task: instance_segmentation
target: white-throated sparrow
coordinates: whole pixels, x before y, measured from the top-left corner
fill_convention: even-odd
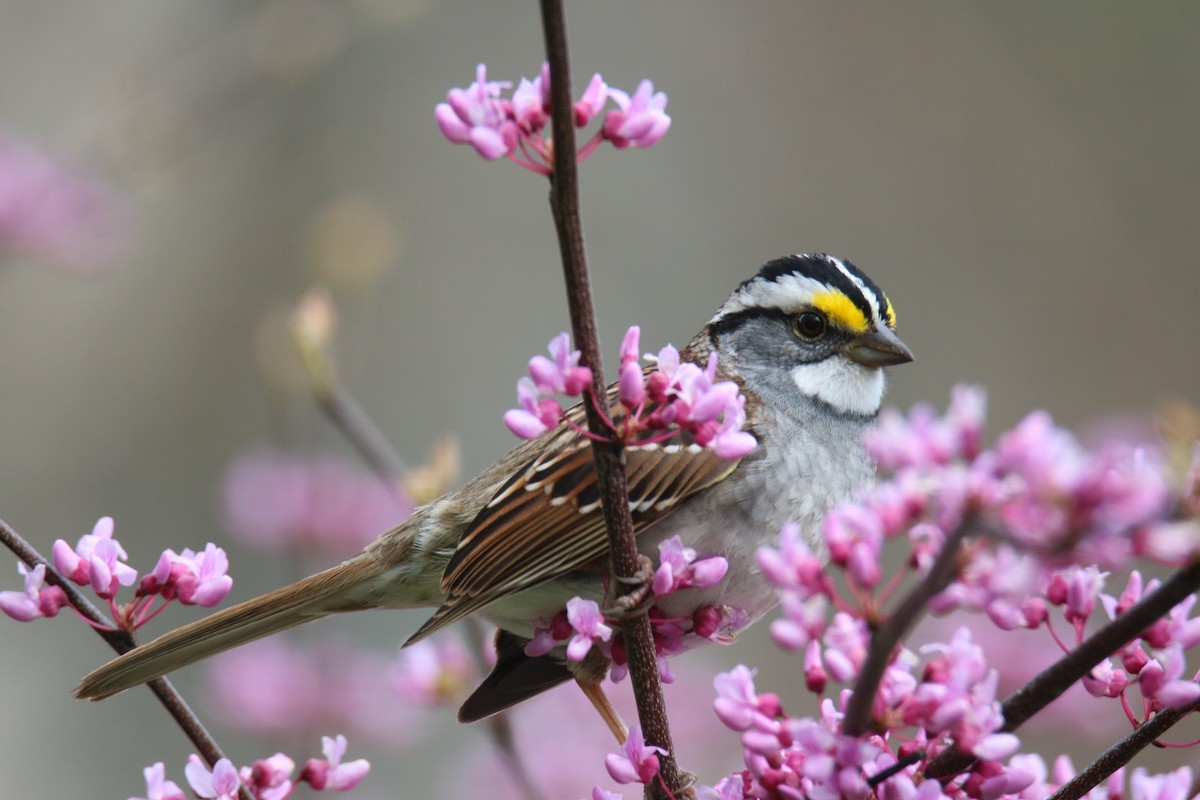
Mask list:
[[[813,535],[826,509],[872,478],[873,468],[858,439],[880,408],[885,384],[882,368],[912,360],[910,350],[893,334],[894,312],[883,291],[850,263],[822,254],[789,256],[771,262],[740,286],[680,354],[683,360],[704,364],[713,350],[718,354],[718,378],[738,382],[746,399],[747,430],[759,441],[754,450],[738,462],[722,461],[709,450],[691,445],[626,448],[631,509],[641,552],[655,555],[658,543],[677,535],[701,557],[723,555],[730,565],[724,580],[711,588],[688,588],[662,598],[661,608],[670,617],[689,618],[698,607],[717,604],[740,610],[742,619],[756,620],[776,602],[776,592],[760,574],[753,555],[758,547],[772,542],[789,519]],[[500,628],[498,666],[460,712],[462,720],[479,719],[571,677],[560,651],[531,659],[523,653],[535,619],[552,617],[573,595],[601,599],[607,542],[587,440],[566,424],[522,444],[461,488],[424,507],[345,563],[171,632],[120,657],[85,677],[76,691],[81,698],[101,699],[237,645],[334,613],[371,608],[433,607],[437,610],[409,644],[476,610]],[[609,665],[593,658],[583,666],[597,679]]]

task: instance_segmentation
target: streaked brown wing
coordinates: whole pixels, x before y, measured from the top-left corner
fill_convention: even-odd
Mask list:
[[[578,440],[570,448],[557,451],[557,458],[535,459],[503,486],[467,529],[444,574],[442,584],[447,597],[445,603],[409,641],[415,641],[456,620],[495,601],[567,573],[607,553],[608,544],[590,446]],[[640,532],[669,513],[687,497],[722,480],[736,468],[738,462],[718,459],[710,450],[694,445],[644,445],[625,449],[631,510],[635,532]]]

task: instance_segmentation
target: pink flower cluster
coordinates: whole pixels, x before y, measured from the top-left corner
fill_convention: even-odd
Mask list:
[[[436,106],[435,118],[444,136],[452,142],[471,145],[487,161],[505,157],[527,169],[545,175],[553,173],[553,143],[546,128],[552,109],[549,66],[545,63],[533,81],[522,78],[510,99],[501,95],[513,85],[507,81],[488,81],[484,64],[477,66],[476,81],[465,89],[455,88],[448,93],[446,102]],[[617,107],[606,112],[600,128],[579,150],[577,158],[581,163],[605,140],[620,149],[631,146],[643,148],[652,146],[667,132],[671,120],[664,110],[668,99],[662,91],[655,93],[651,82],[643,79],[633,96],[607,85],[599,74],[594,74],[580,100],[573,104],[574,126],[583,127],[603,112],[610,98]]]
[[[347,791],[355,787],[366,775],[370,768],[368,762],[362,759],[342,763],[347,744],[344,736],[322,737],[324,759],[309,759],[296,779],[292,777],[295,770],[295,761],[281,752],[237,770],[228,759],[220,759],[210,771],[196,754],[190,756],[185,768],[185,775],[195,797],[201,800],[237,800],[239,789],[244,786],[255,800],[286,800],[300,783],[308,783],[313,790]],[[147,786],[146,798],[134,797],[129,800],[186,800],[187,796],[174,781],[166,780],[163,762],[159,762],[143,770]]]
[[[989,450],[983,445],[984,397],[979,390],[959,387],[944,417],[920,406],[906,416],[886,411],[865,444],[891,478],[827,513],[818,538],[806,538],[794,524],[783,527],[779,548],[760,549],[757,559],[765,577],[781,588],[782,617],[771,625],[772,638],[784,649],[804,652],[804,679],[809,690],[823,694],[830,680],[855,681],[870,648],[869,624],[878,624],[889,600],[908,578],[923,579],[952,534],[961,527],[984,535],[963,545],[956,578],[930,605],[937,613],[958,609],[982,611],[1002,630],[1045,627],[1064,652],[1081,642],[1098,604],[1114,619],[1152,589],[1135,570],[1120,598],[1102,594],[1108,570],[1139,555],[1174,564],[1193,556],[1200,537],[1195,520],[1168,519],[1168,509],[1186,507],[1187,486],[1173,488],[1156,454],[1113,445],[1089,453],[1041,412],[1030,415]],[[876,755],[849,759],[860,775],[870,776],[920,749],[922,760],[874,787],[876,797],[963,796],[988,800],[1004,796],[1045,797],[1071,776],[1047,783],[1045,766],[1037,756],[1014,754],[1019,741],[1005,732],[996,697],[997,674],[963,628],[948,641],[921,648],[925,664],[911,651],[898,647],[884,673],[870,713],[874,728],[887,734],[864,740],[876,747]],[[742,775],[744,797],[867,796],[862,786],[820,760],[819,777],[834,782],[819,787],[809,765],[812,751],[797,754],[796,726],[783,715],[774,696],[754,693],[750,671],[743,668],[718,679],[717,716],[743,735],[747,769]],[[1188,598],[1118,653],[1119,665],[1106,660],[1082,682],[1092,695],[1118,697],[1134,727],[1164,708],[1181,708],[1200,698],[1200,676],[1187,673],[1184,652],[1200,642],[1200,619],[1190,616],[1197,599]],[[931,757],[948,746],[977,758],[970,772],[945,785],[912,782]],[[906,543],[909,555],[894,575],[884,573],[882,551],[887,541]],[[1074,635],[1065,639],[1055,632],[1051,611],[1057,608]],[[823,720],[830,732],[839,733],[835,708],[827,698]],[[1126,692],[1135,684],[1140,688],[1142,708],[1135,712]],[[1190,530],[1191,546],[1182,546],[1181,524]],[[827,564],[843,572],[844,581],[834,581]],[[850,690],[840,694],[843,709]]]
[[[721,459],[735,460],[744,457],[758,444],[753,435],[745,431],[745,400],[734,381],[717,381],[717,356],[712,353],[705,368],[681,360],[678,351],[668,344],[656,356],[646,355],[657,367],[647,374],[638,360],[639,327],[630,327],[622,343],[618,395],[625,413],[612,427],[629,447],[662,443],[684,432],[699,446],[708,447]],[[530,376],[519,380],[517,390],[521,408],[509,410],[504,417],[505,424],[517,435],[528,440],[555,427],[564,420],[573,425],[553,395],[560,394],[573,397],[588,393],[591,383],[591,369],[579,365],[580,351],[570,349],[569,336],[564,332],[548,344],[552,359],[536,355],[529,363]]]
[[[98,597],[106,601],[119,629],[132,631],[149,621],[175,599],[186,605],[213,606],[220,602],[232,588],[232,579],[227,575],[228,561],[223,550],[210,542],[200,554],[186,548],[181,554],[169,549],[163,552],[154,570],[142,579],[131,601],[119,606],[114,599],[121,586],[132,586],[137,580],[137,572],[126,564],[127,552],[113,536],[114,524],[111,518],[103,517],[95,525],[92,532],[81,537],[74,549],[62,539],[55,541],[52,553],[55,568],[63,578],[82,586],[90,586]],[[26,577],[25,592],[0,592],[0,610],[20,621],[53,616],[68,602],[60,587],[42,587],[46,569],[42,564],[30,571],[20,564],[20,570]],[[155,599],[162,601],[154,608]]]
[[[613,681],[621,681],[628,672],[624,643],[619,632],[613,632],[618,623],[606,624],[597,602],[576,597],[569,601],[566,608],[548,620],[535,620],[535,636],[526,646],[525,653],[532,657],[542,655],[565,643],[567,656],[571,661],[581,662],[594,645],[614,663],[610,675]],[[702,605],[687,618],[669,617],[656,603],[649,610],[661,679],[668,684],[674,680],[667,658],[686,650],[704,640],[725,643],[732,641],[732,634],[746,622],[746,612],[725,606]],[[726,558],[715,556],[698,559],[695,550],[683,547],[677,535],[659,544],[660,563],[655,572],[651,588],[657,601],[675,592],[690,588],[705,589],[715,586],[722,580],[728,568]]]
[[[437,636],[400,651],[398,658],[357,649],[345,638],[310,638],[299,644],[279,635],[214,657],[207,678],[206,692],[212,712],[226,726],[264,737],[275,737],[297,731],[337,727],[358,738],[392,747],[401,747],[420,739],[429,726],[427,710],[460,703],[473,683],[477,667],[461,640],[453,635]],[[397,696],[381,703],[380,687],[390,687]]]
[[[74,270],[94,269],[111,258],[121,237],[120,211],[113,193],[96,180],[85,177],[58,163],[45,154],[0,135],[0,257],[12,254],[33,255]]]
[[[241,455],[231,464],[224,483],[224,507],[230,530],[243,542],[263,551],[316,551],[340,558],[355,553],[376,538],[380,531],[396,526],[411,514],[413,506],[396,487],[389,487],[375,475],[351,465],[344,459],[331,454],[301,456],[259,447]]]

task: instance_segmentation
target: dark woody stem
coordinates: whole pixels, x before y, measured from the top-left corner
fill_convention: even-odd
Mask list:
[[[1013,731],[1056,698],[1103,660],[1123,647],[1200,587],[1200,556],[1193,556],[1192,561],[1171,576],[1156,589],[1085,640],[1078,646],[1003,701],[1001,707],[1005,722],[1003,732]],[[968,768],[974,762],[971,757],[948,749],[933,760],[925,771],[927,778],[947,778]],[[1109,762],[1112,771],[1123,764]]]
[[[571,83],[564,13],[561,0],[540,0],[544,34],[550,72],[554,159],[550,201],[559,242],[574,342],[582,353],[581,362],[591,369],[593,378],[592,394],[598,398],[606,397],[604,379],[587,267],[579,209]],[[637,590],[637,582],[625,581],[639,575],[639,559],[629,507],[623,447],[619,440],[591,441],[609,539],[613,580],[609,585],[625,593]],[[647,743],[674,753],[659,676],[650,620],[641,613],[623,622],[623,633],[640,723]],[[666,789],[652,783],[647,786],[647,794],[680,797],[685,789],[673,755],[660,757],[661,776]],[[589,430],[603,434],[611,431],[611,423],[593,403],[585,403]]]
[[[843,726],[844,735],[858,737],[868,732],[872,706],[884,673],[896,646],[916,621],[927,604],[947,587],[957,572],[960,544],[976,523],[973,516],[968,516],[948,538],[929,572],[920,583],[915,586],[883,624],[873,631],[867,655],[847,706]]]
[[[1048,800],[1075,800],[1082,797],[1122,766],[1126,764],[1140,751],[1151,744],[1176,723],[1200,706],[1200,699],[1181,709],[1167,709],[1156,714],[1154,718],[1140,726],[1125,738],[1113,745],[1077,775],[1057,790]],[[1188,797],[1194,796],[1195,787],[1189,787]]]
[[[114,629],[114,623],[79,592],[76,586],[62,577],[49,562],[4,521],[0,520],[0,541],[31,569],[44,564],[46,582],[62,589],[69,603],[84,617],[102,628],[92,628],[119,654],[123,654],[137,647],[137,642],[130,632]],[[149,682],[148,686],[195,747],[200,755],[211,768],[225,756],[209,732],[168,680],[160,677]],[[241,800],[253,800],[245,787],[241,786],[238,793]]]

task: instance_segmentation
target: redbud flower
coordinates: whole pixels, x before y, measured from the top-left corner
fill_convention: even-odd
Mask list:
[[[622,800],[622,795],[618,793],[609,792],[600,788],[598,785],[592,789],[591,798],[593,800]]]
[[[70,269],[85,270],[100,266],[111,258],[119,243],[122,213],[112,192],[98,182],[75,173],[41,153],[0,136],[0,256],[18,253],[40,257]]]
[[[609,94],[618,105],[620,111],[610,111],[606,117],[603,128],[603,135],[619,149],[631,146],[642,148],[653,146],[665,134],[670,125],[671,119],[665,112],[668,97],[662,92],[654,93],[653,84],[648,80],[642,80],[633,97],[618,89],[609,89]]]
[[[522,78],[512,96],[511,107],[514,120],[524,133],[535,133],[540,131],[548,122],[551,105],[549,67],[548,63],[544,63],[537,78],[532,81]]]
[[[441,705],[458,699],[473,674],[473,660],[458,637],[448,636],[430,640],[423,640],[401,650],[399,659],[391,673],[391,684],[405,700],[424,706]]]
[[[631,326],[626,333],[621,346],[619,379],[619,396],[622,403],[628,410],[633,410],[641,403],[645,396],[644,373],[639,363],[638,350],[638,345],[640,330],[638,326]]]
[[[326,453],[300,455],[259,447],[239,456],[230,466],[224,482],[223,502],[230,529],[242,540],[256,548],[266,550],[307,551],[317,548],[337,557],[343,557],[357,551],[373,540],[380,531],[396,525],[411,513],[413,504],[373,474],[352,464],[342,457]]]
[[[567,602],[567,618],[574,632],[567,647],[567,656],[570,661],[581,663],[594,643],[610,641],[613,634],[612,628],[605,624],[598,605],[595,601],[575,597]]]
[[[640,726],[634,726],[630,731],[620,754],[610,753],[605,759],[605,766],[613,780],[623,784],[636,782],[646,784],[650,782],[658,772],[659,768],[658,754],[666,755],[668,751],[656,746],[646,746]]]
[[[709,588],[720,582],[728,568],[728,562],[722,557],[712,557],[695,561],[697,553],[694,549],[684,547],[679,536],[675,536],[659,544],[660,556],[660,564],[655,573],[652,585],[652,589],[655,595],[662,596],[687,587]]]
[[[136,580],[137,574],[133,569],[122,563],[128,557],[125,551],[113,537],[114,525],[112,517],[103,517],[96,522],[92,532],[81,537],[73,551],[62,539],[56,540],[52,551],[55,567],[60,574],[80,585],[91,584],[101,597],[110,598],[116,593],[118,585],[130,585]]]
[[[599,73],[595,73],[590,81],[581,98],[573,107],[576,127],[584,127],[591,119],[602,111],[607,101],[609,93],[609,88]]]
[[[730,729],[741,732],[754,727],[760,730],[773,733],[780,729],[773,716],[780,711],[777,698],[772,695],[758,696],[753,679],[754,671],[743,665],[737,665],[730,672],[717,674],[712,683],[717,695],[713,705],[717,717]]]
[[[1186,663],[1182,647],[1177,644],[1173,644],[1157,652],[1157,657],[1149,661],[1138,673],[1138,682],[1144,696],[1151,701],[1157,701],[1160,707],[1181,708],[1190,704],[1200,697],[1200,685],[1194,680],[1181,679]]]
[[[18,562],[18,569],[25,579],[25,587],[23,592],[11,591],[0,592],[0,610],[17,621],[27,622],[40,617],[54,617],[67,602],[66,595],[59,586],[43,586],[46,566],[40,563],[30,571],[24,563]]]
[[[168,579],[163,583],[173,583],[175,595],[184,605],[199,605],[203,607],[211,607],[223,600],[232,587],[232,579],[227,575],[228,561],[224,550],[209,542],[204,552],[197,554],[186,548],[178,555],[169,549],[163,554],[169,558],[171,565]]]
[[[1131,780],[1130,791],[1130,800],[1188,800],[1193,780],[1193,772],[1190,767],[1184,766],[1175,771],[1158,775],[1149,775],[1145,769],[1140,767],[1134,769]]]
[[[351,789],[363,779],[370,769],[370,765],[366,760],[360,759],[345,763],[341,761],[347,747],[346,737],[340,734],[334,738],[322,736],[322,748],[326,760],[310,759],[305,765],[298,780],[308,782],[316,790],[330,789],[340,791]]]
[[[517,392],[522,408],[509,410],[504,416],[504,422],[514,433],[522,438],[530,439],[557,425],[562,413],[561,408],[551,395],[558,393],[570,396],[578,396],[590,386],[592,378],[590,369],[579,365],[580,351],[571,349],[569,335],[563,332],[549,343],[548,348],[553,360],[538,355],[533,357],[527,366],[531,377],[518,380]]]
[[[186,795],[173,781],[165,780],[165,770],[163,762],[159,762],[144,769],[144,775],[147,787],[147,797],[132,797],[128,800],[186,800]]]
[[[519,135],[518,127],[508,116],[509,109],[504,101],[499,100],[502,91],[511,87],[511,82],[487,82],[486,77],[486,65],[480,63],[477,68],[477,80],[466,89],[455,88],[448,93],[447,102],[438,104],[434,115],[443,134],[454,143],[470,143],[485,160],[496,160],[514,151]]]
[[[189,783],[197,796],[206,800],[237,800],[240,782],[238,773],[229,759],[223,758],[218,761],[211,772],[205,766],[197,755],[193,754],[189,756],[185,771]]]
[[[293,793],[294,785],[291,776],[295,768],[295,761],[283,753],[277,753],[268,759],[256,761],[252,767],[243,767],[240,771],[240,779],[251,791],[256,800],[284,800]]]

